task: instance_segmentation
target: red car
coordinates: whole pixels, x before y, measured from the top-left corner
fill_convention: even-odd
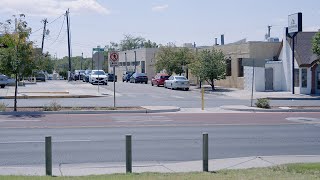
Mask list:
[[[152,78],[151,83],[152,86],[157,85],[159,87],[161,85],[163,86],[166,79],[167,81],[170,76],[167,74],[157,74],[156,76]]]

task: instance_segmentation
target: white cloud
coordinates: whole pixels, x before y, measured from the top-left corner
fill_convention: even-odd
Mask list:
[[[168,4],[164,4],[166,5],[162,5],[154,6],[152,7],[152,11],[159,12],[166,10],[169,6]]]
[[[95,0],[1,0],[1,7],[0,12],[15,14],[21,13],[25,14],[29,16],[56,16],[61,14],[69,8],[71,13],[79,14],[81,12],[93,12],[103,14],[108,14],[111,12],[106,8],[104,7]]]

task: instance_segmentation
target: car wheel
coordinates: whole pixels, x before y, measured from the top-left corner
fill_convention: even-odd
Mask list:
[[[157,87],[159,87],[160,86],[157,82]]]
[[[189,91],[189,88],[185,88],[185,91]]]
[[[147,80],[145,83],[146,84],[148,84]]]
[[[153,82],[151,82],[151,85],[154,86]]]
[[[1,88],[4,88],[5,86],[6,85],[1,85]]]

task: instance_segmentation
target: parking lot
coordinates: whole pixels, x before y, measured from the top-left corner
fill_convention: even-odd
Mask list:
[[[18,91],[18,95],[41,96],[43,98],[21,99],[18,100],[18,106],[22,107],[31,106],[43,106],[48,104],[53,101],[58,101],[61,105],[69,107],[77,107],[92,106],[96,107],[113,106],[113,82],[109,82],[108,85],[93,85],[80,81],[49,80],[45,82],[38,82],[35,84],[28,84],[25,86],[19,86]],[[167,89],[163,87],[151,86],[150,82],[147,84],[137,84],[118,81],[116,84],[116,106],[168,106],[191,107],[201,107],[201,95],[199,91],[194,91],[194,86],[188,91],[176,90]],[[218,107],[227,104],[248,104],[249,100],[237,100],[230,98],[212,94],[205,94],[205,101],[206,107]],[[87,95],[98,96],[100,97],[80,98],[54,98],[50,97],[58,95]],[[0,96],[14,95],[14,86],[10,86],[0,90]],[[5,103],[9,106],[13,106],[13,99],[2,99],[1,101]]]

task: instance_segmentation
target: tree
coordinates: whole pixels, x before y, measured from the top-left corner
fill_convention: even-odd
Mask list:
[[[152,42],[149,40],[143,43],[143,45],[144,48],[158,48],[158,45],[154,42]]]
[[[224,54],[220,51],[214,49],[212,50],[204,50],[199,53],[199,56],[197,56],[197,60],[191,64],[190,65],[189,67],[194,75],[201,79],[199,80],[201,81],[206,81],[211,85],[213,92],[215,89],[214,81],[217,80],[224,79],[226,74],[226,63]]]
[[[139,36],[140,37],[135,37],[131,35],[124,35],[124,39],[122,41],[121,39],[120,46],[120,50],[123,51],[135,49],[139,48],[145,41],[145,39],[144,38]]]
[[[17,95],[18,81],[19,77],[24,77],[32,74],[32,70],[36,69],[36,64],[34,56],[33,42],[28,39],[29,36],[32,29],[27,27],[27,23],[24,19],[25,15],[21,14],[17,17],[15,16],[14,20],[8,20],[0,27],[5,27],[3,29],[5,33],[4,36],[0,37],[0,44],[5,44],[8,48],[0,48],[0,71],[5,74],[10,75],[14,75],[16,81],[15,88],[14,111],[17,111]],[[14,31],[11,30],[14,29]]]
[[[320,56],[320,32],[316,33],[312,40],[312,49],[313,53],[319,56]]]
[[[156,63],[155,65],[158,72],[165,69],[169,75],[173,74],[174,73],[182,75],[181,74],[186,71],[185,70],[188,65],[194,59],[194,55],[193,51],[187,48],[178,48],[170,46],[161,46],[159,51],[156,55]]]

